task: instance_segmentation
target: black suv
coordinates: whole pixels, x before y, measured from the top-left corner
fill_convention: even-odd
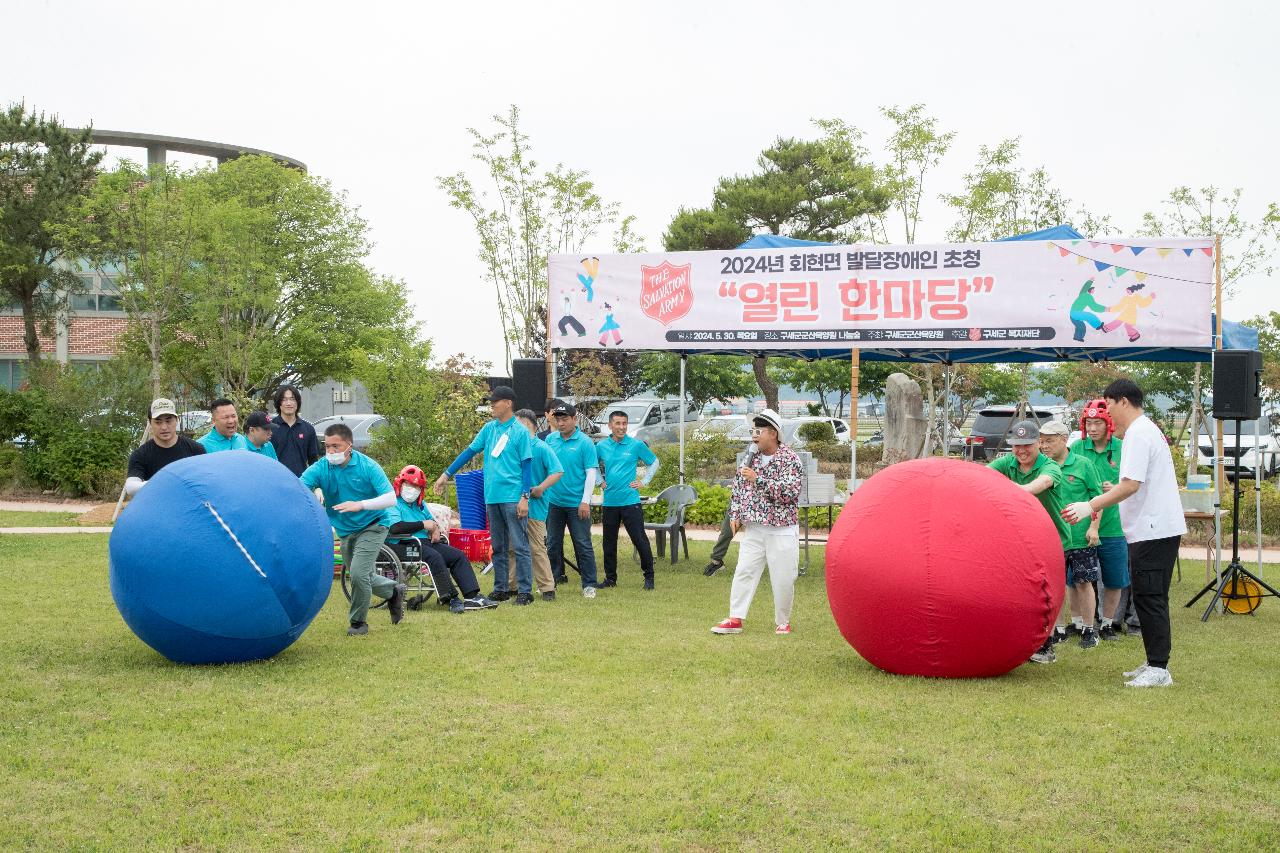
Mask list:
[[[979,411],[975,417],[969,435],[965,440],[967,456],[976,462],[988,462],[995,459],[1001,453],[1010,451],[1007,435],[1016,406],[993,406]],[[1054,413],[1046,409],[1034,409],[1035,416],[1041,423],[1056,419]]]

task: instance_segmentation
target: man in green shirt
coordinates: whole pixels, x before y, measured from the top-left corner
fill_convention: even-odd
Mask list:
[[[1080,634],[1080,647],[1087,649],[1096,647],[1099,641],[1094,622],[1096,604],[1094,584],[1101,578],[1098,554],[1099,534],[1099,514],[1069,526],[1070,542],[1065,554],[1068,587],[1073,628]],[[1063,476],[1062,483],[1054,490],[1064,503],[1087,501],[1101,494],[1102,490],[1093,465],[1081,455],[1071,452],[1067,446],[1068,426],[1060,421],[1051,421],[1040,428],[1040,451],[1059,465]]]
[[[1099,636],[1103,640],[1119,640],[1118,630],[1137,631],[1136,627],[1126,627],[1124,617],[1125,603],[1130,585],[1128,550],[1117,504],[1103,508],[1099,529],[1100,542],[1098,550],[1103,588]],[[1115,429],[1104,398],[1088,401],[1081,414],[1081,438],[1071,445],[1071,453],[1081,455],[1093,463],[1102,489],[1106,493],[1119,482],[1122,442],[1114,435]]]
[[[1067,522],[1061,517],[1060,511],[1067,504],[1057,495],[1064,476],[1058,464],[1041,453],[1039,447],[1039,429],[1035,423],[1025,420],[1012,425],[1008,438],[1013,454],[997,458],[989,467],[1005,476],[1037,499],[1045,509],[1056,530],[1065,553],[1070,543],[1070,534]],[[1052,663],[1056,658],[1053,648],[1054,636],[1053,632],[1031,659],[1035,663]]]

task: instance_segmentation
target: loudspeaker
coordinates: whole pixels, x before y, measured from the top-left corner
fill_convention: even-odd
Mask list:
[[[1213,389],[1212,412],[1214,419],[1251,420],[1261,417],[1261,390],[1262,354],[1255,350],[1218,350],[1213,352]]]
[[[546,360],[527,358],[525,359],[512,359],[513,378],[512,386],[516,395],[516,409],[527,408],[540,415],[547,398],[546,379]]]

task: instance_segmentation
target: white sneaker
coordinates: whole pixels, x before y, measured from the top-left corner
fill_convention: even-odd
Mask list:
[[[1174,685],[1171,675],[1167,669],[1152,667],[1148,667],[1145,671],[1130,681],[1126,682],[1126,686],[1138,688],[1145,687],[1165,687]]]
[[[1124,679],[1132,679],[1144,673],[1149,668],[1148,664],[1144,663],[1134,670],[1123,673]]]
[[[582,591],[583,597],[587,599],[596,599],[596,589],[593,587],[585,587]]]

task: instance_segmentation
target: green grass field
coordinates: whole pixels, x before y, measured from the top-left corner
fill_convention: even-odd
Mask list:
[[[50,527],[77,526],[80,513],[31,511],[0,510],[0,528],[27,527]]]
[[[1141,642],[1131,638],[1087,652],[1067,647],[1051,667],[1024,666],[994,681],[944,681],[886,675],[860,660],[834,628],[818,567],[799,581],[792,637],[774,637],[769,584],[762,583],[745,635],[719,638],[707,630],[726,613],[730,573],[701,577],[707,543],[693,543],[693,562],[658,566],[658,591],[645,593],[629,556],[622,566],[623,586],[588,602],[568,590],[555,602],[454,616],[433,605],[393,629],[378,611],[367,638],[346,638],[345,603],[338,588],[300,642],[270,662],[212,667],[173,666],[134,638],[117,615],[107,587],[106,536],[0,536],[0,597],[6,617],[0,645],[0,845],[6,848],[145,850],[381,849],[688,850],[762,849],[1273,850],[1280,844],[1280,749],[1273,708],[1280,691],[1280,602],[1266,600],[1255,617],[1214,618],[1205,625],[1181,605],[1197,587],[1203,566],[1184,561],[1185,580],[1174,589],[1174,689],[1138,691],[1123,687],[1119,673],[1142,662]]]

